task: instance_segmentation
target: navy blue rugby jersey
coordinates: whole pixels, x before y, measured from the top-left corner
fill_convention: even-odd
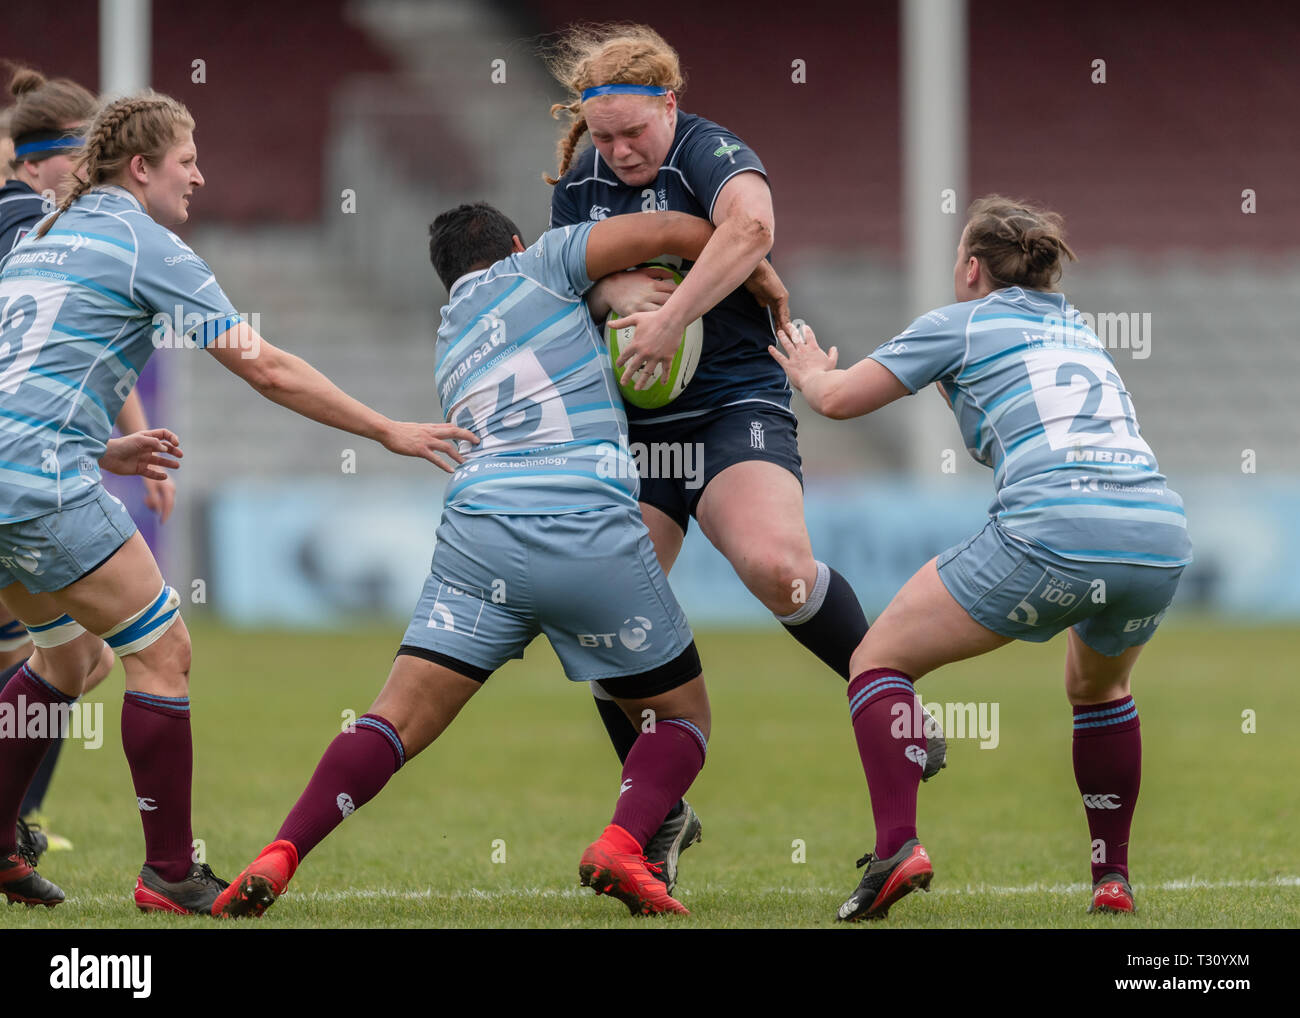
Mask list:
[[[0,260],[8,255],[17,242],[53,208],[46,207],[44,198],[25,183],[13,178],[0,187]]]
[[[550,224],[553,228],[635,212],[673,210],[712,220],[714,205],[723,186],[734,176],[747,170],[767,174],[757,155],[730,131],[710,121],[678,110],[675,139],[653,186],[636,187],[622,183],[592,145],[583,150],[553,190]],[[791,390],[783,369],[766,353],[775,336],[769,314],[740,286],[704,316],[704,338],[701,359],[694,378],[677,401],[652,411],[626,405],[628,421],[650,423],[698,416],[723,407],[746,403],[766,403],[789,411]],[[670,257],[686,271],[694,263]]]

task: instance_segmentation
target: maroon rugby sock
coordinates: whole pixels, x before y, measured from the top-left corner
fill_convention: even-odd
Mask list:
[[[1137,709],[1130,695],[1107,703],[1073,707],[1073,762],[1077,785],[1083,798],[1092,844],[1091,869],[1094,882],[1107,873],[1117,872],[1128,878],[1127,856],[1131,825],[1139,790],[1141,773],[1141,738]]]
[[[124,697],[121,721],[122,744],[131,772],[144,832],[146,861],[166,881],[178,881],[184,878],[192,866],[191,791],[193,762],[189,698],[163,696],[127,690]]]
[[[356,722],[355,730],[337,735],[321,759],[309,783],[281,827],[275,840],[288,840],[294,844],[300,861],[349,815],[374,798],[405,761],[405,750],[394,726],[380,715],[366,714]]]
[[[622,772],[621,791],[611,823],[623,828],[642,848],[661,825],[669,811],[686,792],[704,765],[708,745],[700,730],[692,723],[683,719],[659,720],[652,731],[641,734],[629,753]]]
[[[877,858],[887,858],[897,852],[906,841],[916,837],[917,793],[926,757],[926,740],[922,726],[917,723],[917,701],[912,678],[895,669],[877,668],[861,673],[849,683],[848,692],[853,727],[868,785],[876,833],[874,853]]]
[[[57,740],[51,736],[51,727],[57,734],[59,727],[50,723],[57,720],[50,708],[55,705],[72,703],[75,698],[67,696],[40,678],[24,662],[14,673],[0,693],[0,775],[5,776],[0,794],[0,858],[5,858],[16,850],[16,829],[21,803],[34,774],[51,746]]]

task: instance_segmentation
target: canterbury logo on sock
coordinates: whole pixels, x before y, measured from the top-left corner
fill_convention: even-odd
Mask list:
[[[619,797],[621,798],[622,794],[629,790],[632,785],[632,779],[624,779],[620,787]]]
[[[354,812],[356,808],[352,799],[348,793],[339,793],[336,799],[336,803],[344,819]]]
[[[153,798],[145,797],[137,797],[137,806],[140,811],[155,811],[158,809]]]
[[[924,770],[928,757],[926,749],[920,746],[909,744],[905,749],[905,756],[914,762]]]
[[[1101,794],[1083,795],[1083,801],[1086,808],[1095,809],[1117,809],[1121,807],[1118,794],[1114,793]]]

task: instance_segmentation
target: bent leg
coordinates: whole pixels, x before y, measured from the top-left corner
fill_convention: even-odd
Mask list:
[[[871,668],[889,667],[903,671],[914,681],[941,666],[983,654],[1012,642],[1011,638],[997,634],[975,621],[952,596],[938,575],[937,559],[931,559],[897,593],[852,655],[851,669],[854,677]]]
[[[20,815],[32,822],[47,823],[43,818],[33,822],[33,816],[41,814],[53,775],[60,757],[64,739],[61,735],[55,739],[47,751],[31,781],[20,808]],[[116,660],[115,655],[99,638],[87,633],[80,638],[86,642],[75,650],[78,660],[89,660],[89,670],[83,682],[82,696],[86,695],[102,682],[103,678],[110,673]],[[50,849],[71,847],[71,842],[47,830],[43,831],[48,838]],[[94,654],[94,645],[98,643],[98,655]],[[77,664],[73,662],[70,667],[75,668]]]
[[[704,764],[710,727],[710,712],[703,680],[699,674],[688,682],[654,696],[618,698],[629,719],[643,720],[638,739],[626,759],[614,815],[602,834],[583,854],[579,867],[580,883],[594,888],[597,894],[610,894],[624,902],[633,915],[671,912],[690,914],[670,893],[676,879],[676,855],[689,841],[674,846],[665,858],[658,858],[659,832],[667,812],[678,804]]]
[[[1089,647],[1072,628],[1069,638],[1065,672],[1066,691],[1073,710],[1072,758],[1076,782],[1083,801],[1091,839],[1090,860],[1093,883],[1112,873],[1128,879],[1128,845],[1141,779],[1141,734],[1137,708],[1130,694],[1130,674],[1143,646],[1134,646],[1111,658]]]
[[[293,843],[299,861],[347,817],[375,797],[406,760],[430,745],[447,727],[482,684],[439,664],[408,654],[398,654],[385,685],[368,713],[334,739],[321,759],[309,783],[281,827],[276,839]]]
[[[797,478],[785,468],[768,461],[751,460],[731,465],[714,477],[704,490],[697,507],[697,518],[705,535],[728,560],[746,587],[776,616],[789,616],[805,604],[817,581],[817,570],[804,520],[802,489]]]
[[[702,676],[698,676],[684,684],[657,696],[618,700],[629,719],[641,724],[638,737],[624,765],[618,802],[611,823],[622,828],[643,848],[690,786],[704,765],[711,720],[707,694]]]
[[[709,482],[698,503],[697,514],[702,531],[731,564],[742,581],[795,638],[847,681],[849,677],[849,657],[868,629],[865,615],[851,587],[837,572],[814,558],[804,518],[803,494],[799,479],[785,467],[765,460],[750,460],[730,465]]]
[[[0,790],[0,860],[6,857],[16,849],[15,833],[23,801],[42,762],[60,740],[62,730],[61,715],[76,698],[77,692],[61,690],[46,680],[28,661],[18,667],[0,691],[0,708],[11,721],[0,740],[0,774],[5,778]],[[55,649],[53,659],[55,663],[69,662],[66,673],[71,676],[79,666],[83,678],[87,664],[96,650],[97,638],[83,632],[71,641]],[[79,689],[80,679],[74,685]]]
[[[132,775],[145,838],[146,862],[166,882],[183,880],[192,866],[191,793],[193,760],[189,694],[190,637],[178,611],[178,596],[165,584],[148,546],[136,532],[106,561],[86,575],[58,591],[41,596],[91,634],[98,634],[121,655],[127,676],[121,722],[123,747]],[[79,693],[86,677],[103,662],[103,649],[99,637],[88,637],[72,664],[64,647],[43,647],[34,631],[38,644],[31,663],[51,670],[68,691],[74,685]],[[12,608],[24,618],[21,593]]]
[[[927,761],[926,716],[920,711],[913,683],[936,667],[993,650],[1011,641],[973,621],[950,594],[938,576],[936,561],[932,559],[907,582],[880,616],[852,656],[854,678],[848,688],[851,719],[869,790],[876,832],[875,856],[888,859],[916,835],[916,793]]]
[[[41,704],[48,710],[70,703],[87,687],[97,681],[105,645],[69,619],[59,624],[63,613],[51,594],[32,594],[17,583],[0,592],[0,596],[36,630],[36,638],[44,645],[38,648],[26,640],[16,652],[21,658],[0,676],[4,691],[0,693],[0,699],[16,704],[20,695],[26,705]],[[15,786],[8,786],[0,796],[0,825],[11,831],[14,825],[4,823],[11,810],[10,798],[19,794],[18,815],[26,816],[40,809],[62,745],[62,727],[50,725],[40,739],[33,736],[30,728],[16,745],[0,746],[0,772],[15,779]],[[0,838],[0,850],[8,839]],[[22,630],[24,624],[16,622],[16,628]]]

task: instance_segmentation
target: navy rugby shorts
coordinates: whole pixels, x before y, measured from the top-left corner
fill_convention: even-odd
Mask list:
[[[640,500],[667,514],[685,532],[706,486],[722,471],[737,463],[756,460],[775,463],[791,472],[802,485],[801,461],[797,440],[797,421],[792,413],[769,403],[754,402],[725,407],[702,415],[675,420],[629,422],[629,440],[640,469]]]

